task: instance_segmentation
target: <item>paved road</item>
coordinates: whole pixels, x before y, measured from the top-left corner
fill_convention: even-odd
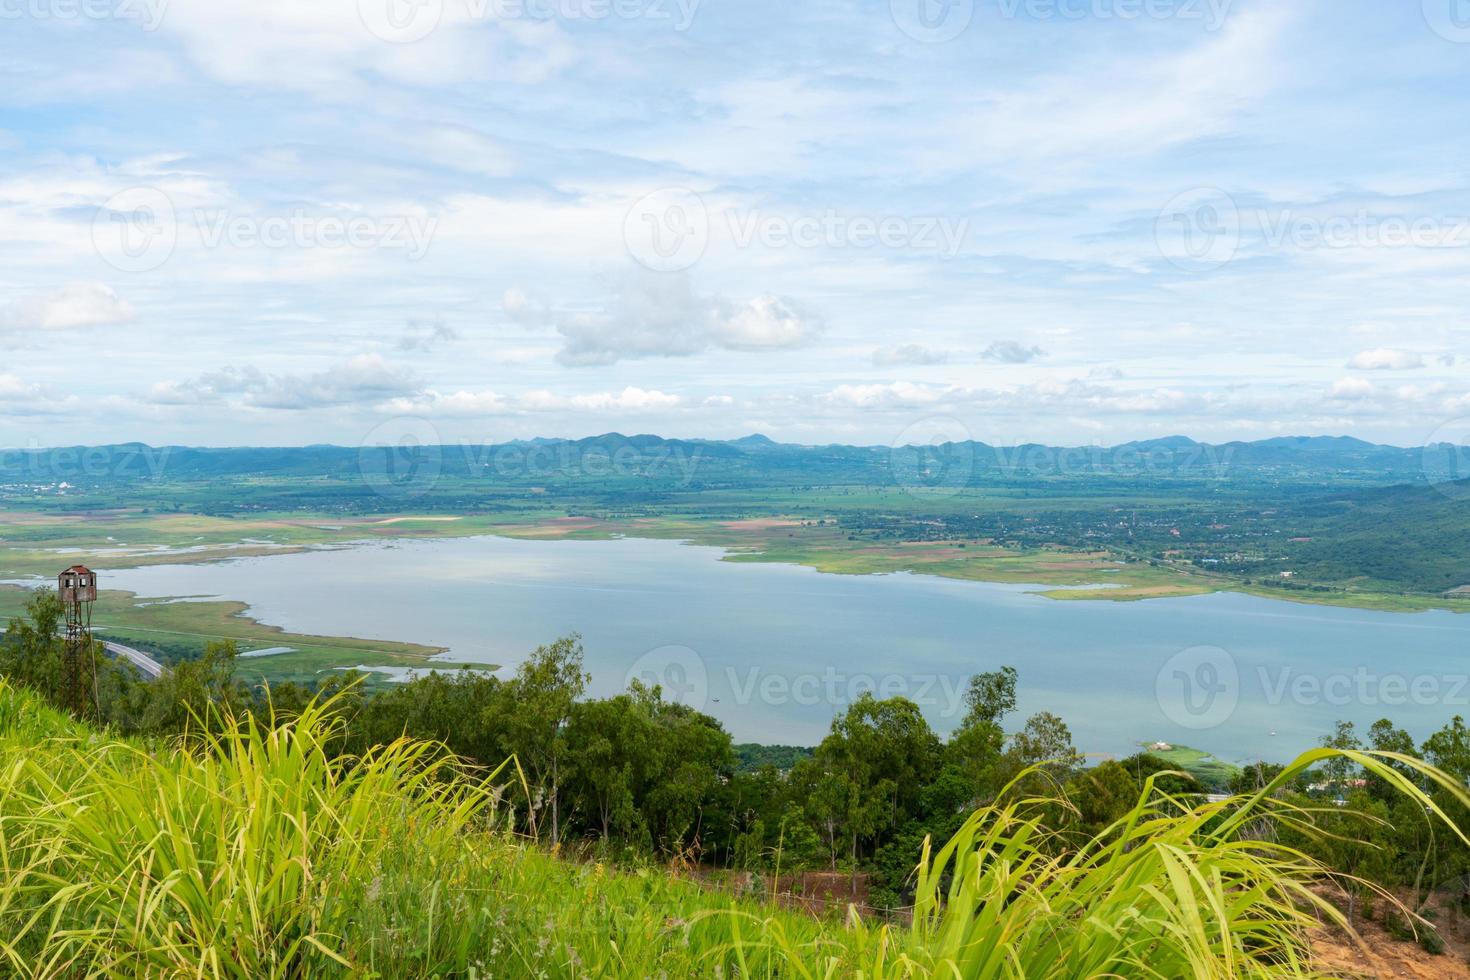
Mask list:
[[[164,669],[163,665],[140,651],[120,644],[108,641],[103,641],[103,645],[109,654],[127,659],[152,680],[161,676]],[[7,631],[0,627],[0,636]]]
[[[105,640],[104,645],[107,651],[114,656],[125,658],[134,664],[141,671],[152,679],[157,679],[162,673],[164,668],[161,664],[136,649]]]

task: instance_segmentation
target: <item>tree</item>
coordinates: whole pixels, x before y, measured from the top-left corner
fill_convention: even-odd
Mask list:
[[[1390,752],[1419,759],[1417,748],[1411,736],[1405,731],[1395,727],[1389,719],[1379,719],[1369,728],[1368,745],[1374,752]],[[1390,786],[1383,777],[1369,771],[1366,775],[1366,787],[1368,794],[1375,799],[1384,801],[1397,800],[1401,794]],[[1418,776],[1404,763],[1388,760],[1387,764],[1408,779],[1418,781]]]
[[[820,805],[835,863],[835,826],[842,826],[854,870],[865,846],[879,844],[880,833],[893,831],[919,814],[924,787],[935,777],[940,756],[940,743],[912,700],[897,697],[880,701],[865,692],[837,719],[816,752],[817,769],[822,775]]]
[[[56,593],[49,589],[43,589],[32,596],[26,604],[26,618],[11,619],[4,639],[0,639],[0,673],[36,691],[55,704],[61,704],[63,696],[63,644],[60,627],[64,614],[64,608]]]
[[[1014,668],[1002,667],[999,671],[979,674],[971,678],[965,697],[967,712],[961,724],[952,734],[944,750],[945,765],[958,773],[962,781],[970,787],[970,793],[964,803],[972,806],[991,798],[999,788],[998,764],[1004,752],[1005,734],[1002,725],[1003,717],[1015,708],[1017,674]]]
[[[1351,788],[1349,784],[1358,772],[1358,765],[1346,757],[1334,757],[1323,763],[1321,769],[1325,781],[1328,785],[1328,792],[1344,799]],[[1354,723],[1347,721],[1338,721],[1333,735],[1322,737],[1321,743],[1323,747],[1345,751],[1357,750],[1362,746],[1357,736]]]
[[[1023,729],[1012,737],[1012,745],[1007,754],[1011,772],[1017,772],[1032,766],[1039,766],[1042,771],[1057,781],[1063,781],[1081,765],[1083,760],[1073,743],[1069,728],[1061,718],[1049,712],[1039,712],[1028,719]]]
[[[966,728],[981,724],[1000,724],[1004,716],[1015,709],[1017,701],[1016,697],[1017,671],[1014,667],[1004,666],[998,671],[978,674],[971,677],[965,696],[967,714],[961,726]]]
[[[234,640],[210,641],[200,658],[175,664],[149,685],[147,701],[139,725],[146,732],[161,734],[184,732],[201,725],[212,728],[222,722],[225,715],[243,713],[250,707],[250,697],[244,686],[234,679],[238,650]]]
[[[590,676],[583,670],[584,656],[580,636],[574,634],[538,648],[518,669],[515,677],[505,685],[503,702],[510,710],[502,720],[507,749],[520,760],[532,785],[534,797],[530,804],[532,813],[549,806],[551,818],[551,840],[558,841],[561,835],[559,796],[567,747],[565,732],[574,704],[585,692]]]
[[[626,693],[611,699],[577,703],[573,708],[566,731],[569,748],[569,793],[577,810],[588,815],[592,826],[606,844],[614,833],[629,841],[648,835],[637,806],[637,796],[653,776],[655,760],[654,729],[645,709]]]

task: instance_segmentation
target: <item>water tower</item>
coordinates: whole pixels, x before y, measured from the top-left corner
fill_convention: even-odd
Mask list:
[[[58,595],[65,609],[65,643],[63,655],[63,694],[67,708],[80,718],[88,713],[88,706],[95,701],[96,665],[91,633],[91,610],[97,594],[95,573],[84,566],[75,565],[58,575]]]

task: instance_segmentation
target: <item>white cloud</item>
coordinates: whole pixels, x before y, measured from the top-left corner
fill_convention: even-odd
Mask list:
[[[162,382],[152,387],[148,400],[156,404],[179,405],[225,402],[249,407],[285,410],[304,410],[333,406],[371,404],[412,397],[423,391],[423,385],[410,371],[392,365],[377,354],[363,354],[313,374],[269,374],[252,365],[239,368],[232,366],[182,382]]]
[[[740,301],[695,294],[688,275],[646,273],[629,279],[603,310],[564,313],[518,289],[509,290],[502,301],[506,314],[519,324],[552,326],[563,337],[563,347],[556,357],[561,363],[576,366],[608,365],[623,359],[688,356],[714,349],[749,352],[793,349],[810,343],[822,330],[822,322],[782,297],[766,295]]]
[[[195,65],[209,75],[226,83],[309,93],[320,98],[343,100],[358,95],[377,76],[414,86],[443,85],[469,81],[497,81],[526,84],[543,82],[575,60],[575,51],[556,21],[476,15],[494,6],[455,2],[395,5],[391,0],[196,0],[171,0],[159,23],[160,32],[178,39]],[[414,38],[413,43],[393,43],[374,34],[374,29],[391,37]],[[405,36],[387,19],[396,15]]]
[[[951,356],[947,351],[935,350],[920,344],[911,343],[893,347],[876,349],[872,355],[873,365],[880,366],[913,365],[923,366],[944,364],[949,362]]]
[[[52,293],[19,301],[6,310],[0,320],[5,327],[15,330],[61,331],[81,328],[118,325],[133,321],[137,317],[134,308],[107,285],[93,282],[79,282],[69,284]]]
[[[1328,394],[1330,399],[1349,401],[1364,399],[1373,396],[1376,392],[1375,386],[1366,380],[1359,378],[1346,377],[1338,380],[1333,384]]]
[[[1358,352],[1347,362],[1347,367],[1359,370],[1401,370],[1422,368],[1426,365],[1423,356],[1416,352],[1406,350],[1389,348],[1375,348]]]
[[[886,384],[841,385],[822,396],[820,400],[831,405],[862,409],[886,409],[935,404],[956,390],[915,384],[907,381],[898,381]]]
[[[431,322],[410,321],[397,343],[399,351],[428,353],[442,344],[459,340],[459,333],[439,318]]]
[[[0,401],[9,402],[21,402],[39,400],[45,397],[45,393],[41,386],[25,382],[19,376],[9,373],[0,373]]]
[[[1038,346],[1026,346],[1012,340],[1002,340],[991,343],[981,355],[982,359],[1011,364],[1027,363],[1043,356],[1046,352]]]

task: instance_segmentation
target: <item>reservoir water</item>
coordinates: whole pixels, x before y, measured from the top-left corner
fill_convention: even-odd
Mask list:
[[[1470,714],[1470,617],[1446,612],[1386,613],[1295,604],[1230,593],[1142,602],[1055,601],[1021,587],[912,575],[838,576],[790,565],[721,561],[721,550],[653,540],[531,541],[487,537],[386,543],[195,565],[164,565],[108,572],[107,585],[147,597],[206,596],[242,600],[260,621],[298,632],[418,642],[448,648],[450,658],[515,666],[533,647],[574,631],[583,635],[594,694],[615,694],[632,677],[661,682],[669,694],[717,716],[739,741],[816,743],[838,711],[863,690],[915,699],[937,730],[945,734],[963,717],[962,692],[970,674],[1008,664],[1020,671],[1020,704],[1012,724],[1041,709],[1062,715],[1085,753],[1128,753],[1140,742],[1166,741],[1205,749],[1228,761],[1286,758],[1312,745],[1341,718],[1365,726],[1385,715],[1420,738],[1458,714]]]

